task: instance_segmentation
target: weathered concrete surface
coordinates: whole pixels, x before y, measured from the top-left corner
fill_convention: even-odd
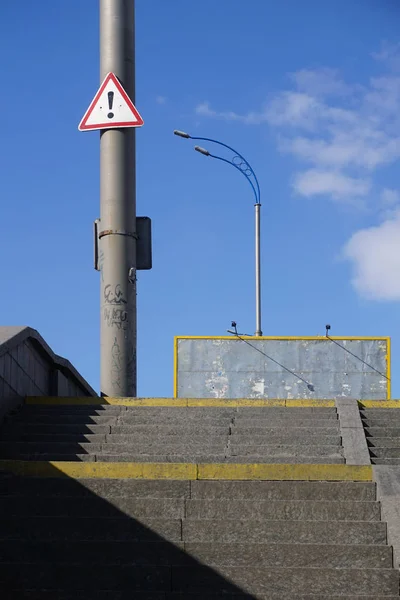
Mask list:
[[[382,512],[382,519],[387,522],[387,527],[388,543],[393,546],[394,562],[394,567],[399,568],[400,562],[400,466],[373,465],[373,475],[377,485],[377,497],[381,504]]]
[[[245,342],[237,338],[209,338],[201,339],[177,338],[177,377],[176,394],[178,398],[305,398],[334,399],[338,397],[349,397],[361,399],[380,400],[387,398],[388,380],[386,376],[388,348],[386,339],[362,340],[329,339],[323,337],[311,339],[273,339],[251,338]]]
[[[357,465],[367,465],[371,464],[370,457],[363,425],[361,418],[357,400],[348,398],[340,398],[335,400],[339,421],[340,431],[346,464]]]
[[[208,589],[212,589],[217,575],[222,576],[227,581],[233,581],[242,590],[257,594],[269,591],[275,593],[290,593],[294,591],[305,594],[311,590],[315,594],[322,594],[328,589],[333,594],[340,594],[344,589],[349,594],[359,595],[372,594],[395,595],[398,591],[399,582],[398,572],[393,569],[361,569],[297,568],[279,568],[257,569],[257,567],[232,567],[214,566],[215,573],[206,568],[201,569],[187,568],[177,568],[172,570],[172,584],[173,588],[189,592],[203,590],[205,594]],[[228,591],[233,588],[227,583],[226,587]]]
[[[191,498],[217,499],[228,498],[256,500],[296,500],[365,501],[376,501],[375,483],[361,482],[287,481],[191,481]]]
[[[248,543],[302,543],[306,544],[329,540],[329,544],[342,544],[347,542],[353,544],[361,544],[386,545],[386,524],[382,522],[369,522],[367,528],[364,522],[320,521],[309,522],[305,521],[291,521],[277,520],[269,521],[265,519],[256,520],[228,519],[215,519],[201,520],[189,519],[183,521],[183,540],[189,542],[199,542],[236,543],[241,541],[245,537]]]
[[[392,549],[387,546],[310,544],[302,547],[295,543],[281,544],[249,544],[239,543],[235,544],[201,543],[185,543],[185,551],[201,562],[211,565],[241,566],[278,567],[296,568],[301,567],[307,568],[324,566],[334,568],[385,568],[390,569],[392,565]]]
[[[186,519],[221,519],[225,518],[236,519],[250,519],[327,521],[363,521],[368,522],[380,520],[380,507],[378,502],[365,502],[337,501],[333,503],[329,501],[299,501],[250,500],[226,499],[188,499],[186,503]]]

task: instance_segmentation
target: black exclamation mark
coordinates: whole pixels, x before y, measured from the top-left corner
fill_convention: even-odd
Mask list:
[[[111,119],[114,117],[114,113],[112,112],[111,112],[113,104],[114,94],[115,93],[111,91],[109,92],[108,93],[108,102],[110,111],[107,116],[108,116],[109,119]]]

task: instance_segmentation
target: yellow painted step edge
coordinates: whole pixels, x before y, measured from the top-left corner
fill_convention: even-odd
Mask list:
[[[0,460],[0,471],[11,472],[18,475],[42,477],[96,478],[123,479],[138,479],[157,480],[161,479],[182,480],[268,480],[281,481],[285,480],[300,481],[372,481],[372,466],[337,465],[287,464],[212,464],[166,463],[95,463],[73,462],[45,462]]]
[[[359,406],[362,408],[374,408],[391,409],[395,409],[400,408],[400,400],[382,401],[366,400],[362,400],[364,401],[358,401]]]
[[[332,400],[289,400],[267,399],[263,400],[253,399],[184,399],[162,398],[110,398],[88,397],[73,397],[69,398],[61,397],[27,397],[25,403],[29,405],[109,405],[121,406],[160,407],[230,407],[234,408],[241,407],[291,407],[306,408],[313,407],[318,408],[335,407],[335,402]]]

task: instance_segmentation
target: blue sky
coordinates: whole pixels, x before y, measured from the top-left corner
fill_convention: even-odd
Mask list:
[[[193,142],[173,137],[175,127],[196,135],[216,138],[237,148],[251,163],[258,176],[262,193],[263,334],[268,335],[324,335],[324,323],[331,322],[333,335],[391,335],[393,346],[393,394],[400,397],[400,324],[399,313],[400,289],[400,49],[398,29],[400,7],[395,0],[280,0],[137,0],[137,106],[146,123],[137,133],[137,213],[153,218],[153,271],[138,273],[139,394],[143,396],[172,395],[173,335],[223,335],[233,318],[245,332],[254,332],[253,196],[246,180],[228,166],[193,152]],[[92,221],[99,216],[98,132],[79,133],[76,127],[98,87],[98,0],[20,0],[0,3],[0,40],[2,141],[0,145],[2,210],[0,246],[1,295],[0,302],[1,325],[28,325],[37,329],[56,352],[68,358],[98,391],[99,385],[99,274],[93,270]]]

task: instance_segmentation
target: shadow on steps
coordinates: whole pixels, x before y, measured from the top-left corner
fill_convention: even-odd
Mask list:
[[[188,482],[132,480],[130,484],[123,483],[126,504],[125,511],[117,509],[112,502],[112,496],[117,496],[120,480],[89,480],[89,488],[70,478],[23,478],[5,474],[0,477],[0,497],[3,504],[3,513],[0,519],[0,582],[2,600],[37,599],[68,600],[72,598],[123,600],[127,599],[144,600],[224,599],[249,600],[257,598],[246,593],[215,571],[184,552],[182,520],[184,516],[184,499],[189,493]],[[109,496],[109,500],[102,497],[98,493]]]

